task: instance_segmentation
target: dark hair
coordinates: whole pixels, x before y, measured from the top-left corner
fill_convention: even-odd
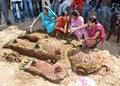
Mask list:
[[[48,12],[48,10],[45,6],[44,9],[45,10]]]
[[[67,14],[68,13],[62,12],[61,16],[66,16]]]
[[[74,10],[70,13],[74,16],[79,16],[79,12],[76,10]]]
[[[97,18],[95,16],[91,16],[89,19],[90,22],[97,24],[98,22]]]

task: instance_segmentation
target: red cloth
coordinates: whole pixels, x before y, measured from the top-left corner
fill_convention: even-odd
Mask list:
[[[78,6],[78,12],[81,13],[82,13],[82,10],[83,0],[74,0],[71,6],[73,10],[74,9],[75,9],[76,6]]]
[[[78,5],[82,6],[83,2],[83,0],[74,0],[72,4],[72,6],[76,7],[75,6],[77,5],[80,6]]]

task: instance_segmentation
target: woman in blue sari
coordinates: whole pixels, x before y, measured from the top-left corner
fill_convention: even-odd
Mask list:
[[[48,34],[52,33],[54,30],[54,29],[56,22],[57,15],[48,7],[46,5],[43,10],[43,12],[41,12],[38,16],[33,22],[30,26],[30,32],[32,32],[32,29],[35,23],[41,18],[42,24],[43,26],[46,30]]]

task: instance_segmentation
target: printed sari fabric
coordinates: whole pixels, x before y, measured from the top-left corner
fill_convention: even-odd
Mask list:
[[[41,17],[43,27],[45,28],[48,34],[52,33],[54,29],[56,22],[57,15],[48,7],[46,6],[44,7],[48,9],[48,15],[45,15],[42,11],[39,15],[40,19]],[[51,20],[51,18],[54,18],[54,20]]]
[[[92,40],[87,40],[86,43],[88,47],[90,47],[97,44],[97,43],[101,42],[103,44],[104,43],[105,35],[104,29],[102,25],[99,23],[97,24],[93,27],[88,27],[88,38],[95,36],[96,32],[100,31],[98,32],[100,32],[99,37],[96,38],[98,39]]]
[[[66,18],[63,18],[61,15],[59,18],[58,16],[57,23],[57,24],[55,28],[55,33],[62,34],[60,33],[64,34],[68,32],[68,28],[67,31],[65,33],[59,29],[61,28],[65,29],[65,25],[68,24],[69,20],[69,19],[68,15]]]
[[[74,29],[78,27],[79,26],[80,26],[84,25],[84,21],[83,17],[79,16],[77,20],[76,20],[72,18],[71,21],[70,29]],[[84,34],[86,31],[85,29],[79,29],[81,30],[77,30],[72,34],[75,36],[79,39],[82,39]]]

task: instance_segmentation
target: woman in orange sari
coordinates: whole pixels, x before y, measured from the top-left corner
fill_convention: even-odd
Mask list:
[[[67,27],[70,19],[69,16],[68,16],[63,12],[61,16],[57,18],[57,21],[55,27],[55,37],[57,37],[61,34],[67,34],[68,32],[68,28]]]

